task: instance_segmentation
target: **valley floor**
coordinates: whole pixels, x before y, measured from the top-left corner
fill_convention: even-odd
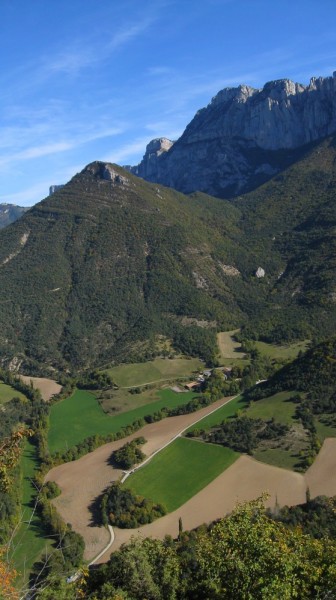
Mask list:
[[[294,505],[305,502],[307,486],[312,497],[323,494],[336,495],[336,439],[327,439],[314,463],[304,475],[262,463],[248,456],[241,456],[238,460],[207,486],[177,510],[154,522],[138,529],[122,530],[115,528],[114,550],[137,534],[162,538],[167,534],[177,536],[180,516],[185,530],[190,529],[223,516],[232,510],[237,503],[253,499],[265,492],[270,494],[266,504],[272,506]],[[62,494],[54,500],[55,505],[65,521],[71,523],[74,529],[83,536],[86,544],[85,555],[86,560],[92,560],[109,543],[109,532],[103,527],[98,525],[100,518],[97,500],[110,483],[121,478],[122,471],[114,468],[108,463],[112,452],[140,434],[144,436],[147,441],[143,448],[145,454],[149,456],[167,444],[180,432],[218,407],[228,403],[231,399],[222,399],[196,413],[169,418],[147,425],[141,430],[124,439],[105,445],[76,461],[64,464],[51,470],[45,479],[56,481],[62,490]],[[108,549],[98,562],[107,561],[112,550]]]
[[[53,501],[55,505],[65,522],[71,523],[73,529],[82,535],[85,541],[85,558],[91,561],[109,541],[108,531],[95,523],[95,515],[97,511],[95,501],[112,481],[120,480],[123,472],[112,467],[109,463],[111,453],[136,437],[143,436],[148,441],[141,448],[148,457],[171,441],[175,436],[198,420],[206,416],[214,410],[229,402],[232,398],[224,398],[194,413],[164,419],[161,421],[149,424],[140,430],[128,437],[105,445],[75,461],[64,464],[54,468],[47,474],[46,481],[56,481],[62,490],[62,494]]]

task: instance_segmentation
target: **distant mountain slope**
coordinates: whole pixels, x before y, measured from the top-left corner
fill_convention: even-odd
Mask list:
[[[256,188],[299,158],[302,147],[336,132],[336,70],[333,77],[312,78],[308,87],[285,79],[266,83],[262,89],[255,89],[245,85],[221,90],[212,100],[208,106],[198,111],[179,139],[173,144],[164,138],[154,140],[148,144],[143,160],[138,166],[131,168],[132,172],[150,181],[155,181],[187,193],[198,190],[218,197],[229,198]]]
[[[186,196],[168,188],[146,182],[113,165],[97,162],[90,165],[54,194],[34,207],[10,227],[0,231],[0,354],[8,359],[19,354],[58,366],[79,368],[112,360],[139,359],[134,348],[140,340],[151,340],[157,335],[167,336],[180,350],[213,360],[215,331],[242,326],[244,336],[276,341],[298,338],[327,337],[336,332],[336,281],[335,277],[336,213],[335,191],[336,169],[336,145],[334,137],[308,147],[302,159],[253,192],[237,198],[235,204],[199,193]]]
[[[159,333],[174,339],[179,347],[208,358],[212,351],[210,330],[195,326],[201,320],[227,328],[244,320],[244,312],[236,298],[254,295],[247,281],[250,271],[257,268],[260,259],[243,249],[246,276],[228,274],[227,269],[237,257],[236,230],[235,222],[239,215],[233,206],[205,196],[190,199],[174,191],[146,183],[117,167],[102,163],[92,163],[60,190],[34,207],[18,223],[0,233],[0,348],[3,356],[16,355],[19,351],[40,361],[63,365],[86,366],[116,357],[131,356],[133,343]]]
[[[23,215],[28,209],[28,208],[6,203],[0,203],[0,229],[4,227],[15,221]]]
[[[264,257],[262,266],[266,266],[266,280],[268,275],[270,308],[251,323],[252,327],[257,323],[257,331],[266,339],[277,341],[278,332],[281,339],[287,322],[288,331],[295,331],[300,336],[312,337],[317,331],[319,336],[327,337],[336,329],[336,281],[335,277],[336,267],[336,137],[331,137],[318,144],[312,144],[302,159],[267,183],[248,195],[237,198],[235,205],[242,211],[242,218],[239,225],[243,230],[253,252],[261,252]]]

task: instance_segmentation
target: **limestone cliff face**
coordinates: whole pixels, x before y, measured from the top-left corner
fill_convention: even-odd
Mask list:
[[[198,190],[222,197],[231,197],[255,187],[289,164],[293,159],[298,148],[336,132],[336,71],[331,78],[312,78],[307,87],[286,79],[266,83],[262,90],[242,85],[237,88],[227,88],[219,92],[208,105],[197,113],[177,142],[173,143],[163,138],[154,140],[148,144],[143,160],[137,167],[131,167],[132,172],[148,180],[168,185],[186,193]]]
[[[159,181],[161,174],[161,169],[160,171],[161,164],[160,157],[169,150],[173,146],[174,142],[166,138],[155,138],[147,145],[145,154],[140,164],[134,167],[127,166],[126,168],[135,174],[149,181]]]

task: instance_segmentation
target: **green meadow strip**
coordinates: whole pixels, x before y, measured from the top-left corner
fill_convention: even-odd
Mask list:
[[[219,445],[209,444],[184,438],[177,438],[175,441],[161,451],[145,466],[139,469],[126,480],[124,485],[134,491],[134,492],[165,506],[170,513],[186,502],[206,486],[237,460],[240,455],[232,450]]]
[[[94,395],[87,391],[77,390],[69,397],[53,405],[50,414],[50,424],[48,436],[48,444],[51,453],[65,450],[81,442],[87,437],[95,435],[105,435],[118,432],[124,427],[130,425],[135,421],[148,415],[152,415],[165,407],[172,408],[185,404],[198,395],[192,392],[176,393],[169,389],[158,391],[159,400],[145,405],[127,412],[111,416],[104,413]]]

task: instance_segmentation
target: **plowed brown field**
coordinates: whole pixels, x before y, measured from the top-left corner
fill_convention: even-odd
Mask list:
[[[52,396],[59,393],[62,386],[58,384],[53,380],[46,378],[41,378],[21,375],[21,379],[28,385],[32,382],[34,388],[39,389],[41,393],[42,397],[45,401],[49,401]]]

